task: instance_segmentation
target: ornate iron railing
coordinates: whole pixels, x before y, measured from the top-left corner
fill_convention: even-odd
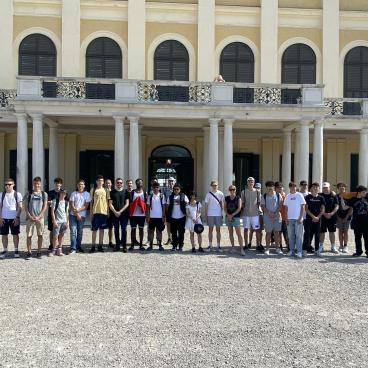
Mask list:
[[[327,109],[326,116],[330,117],[347,116],[359,116],[363,114],[363,103],[364,99],[339,98],[324,98],[324,104]]]
[[[13,102],[16,97],[16,90],[14,90],[0,89],[0,109],[5,110],[13,108]]]

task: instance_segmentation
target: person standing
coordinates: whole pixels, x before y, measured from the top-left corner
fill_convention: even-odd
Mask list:
[[[299,192],[305,197],[311,193],[308,190],[308,182],[305,180],[301,180],[299,184]],[[304,230],[303,241],[303,250],[306,250],[308,247],[307,243],[306,228],[305,229],[306,223],[306,214],[305,212],[303,223]]]
[[[151,187],[152,191],[148,197],[147,202],[147,217],[149,245],[147,251],[153,250],[153,242],[155,230],[156,230],[156,237],[160,251],[164,251],[162,244],[162,232],[164,228],[165,224],[165,215],[166,203],[165,196],[160,191],[160,186],[158,182],[154,182]]]
[[[123,179],[118,177],[115,181],[116,185],[115,189],[111,190],[109,202],[110,214],[114,226],[115,244],[114,251],[119,251],[121,246],[124,253],[128,252],[127,251],[127,226],[129,218],[129,201],[130,195],[128,191],[123,189]],[[121,238],[120,235],[120,228],[121,230]]]
[[[234,228],[236,233],[238,240],[240,248],[240,253],[243,257],[245,254],[243,247],[243,239],[241,234],[240,225],[240,217],[242,206],[242,201],[240,197],[236,193],[236,186],[230,184],[229,189],[229,195],[225,197],[224,207],[226,216],[226,224],[228,228],[230,241],[231,242],[232,250],[235,248],[234,234]]]
[[[346,184],[342,183],[338,183],[337,186],[338,192],[337,197],[339,208],[336,214],[337,216],[337,225],[340,247],[340,251],[343,253],[348,253],[348,234],[350,225],[351,217],[353,209],[347,206],[346,202],[344,198],[344,194],[346,193]]]
[[[192,253],[196,253],[195,238],[195,233],[197,233],[198,243],[198,252],[204,252],[202,245],[202,237],[201,232],[203,231],[203,227],[201,219],[201,210],[202,206],[199,200],[197,200],[197,196],[196,192],[192,191],[189,197],[189,202],[186,207],[186,211],[187,217],[185,227],[190,233],[190,238],[192,249]],[[201,231],[197,231],[198,227],[200,227]]]
[[[110,248],[114,248],[112,241],[113,231],[113,215],[110,209],[108,211],[108,217],[107,221],[108,229],[108,238],[109,242],[108,247]],[[111,179],[106,179],[104,183],[104,187],[110,194],[112,189],[112,183]]]
[[[100,252],[104,252],[103,247],[104,230],[108,227],[107,221],[108,217],[108,210],[109,192],[104,186],[104,179],[102,175],[98,175],[96,178],[96,187],[91,190],[91,218],[92,240],[92,246],[89,253],[94,253],[96,250],[96,245],[97,231],[99,235],[99,241],[97,251]]]
[[[217,251],[222,253],[221,244],[221,228],[223,221],[222,215],[224,204],[224,195],[218,188],[218,181],[211,181],[211,190],[206,194],[205,199],[205,215],[206,221],[209,227],[208,237],[209,239],[209,245],[207,249],[208,251],[212,251],[213,231],[214,227],[216,227]]]
[[[254,187],[255,183],[255,179],[252,177],[247,178],[247,185],[245,189],[241,192],[241,197],[244,215],[243,221],[244,231],[244,243],[249,245],[248,246],[250,249],[250,240],[248,244],[248,232],[252,228],[256,233],[256,240],[258,249],[261,250],[261,238],[260,215],[261,191]]]
[[[63,243],[64,235],[66,231],[69,226],[69,204],[67,198],[67,192],[62,189],[60,189],[58,197],[53,200],[51,204],[51,212],[54,229],[53,232],[53,248],[49,252],[49,256],[55,255],[62,256],[64,255],[63,250]]]
[[[183,250],[185,229],[186,215],[186,207],[189,202],[188,198],[185,194],[181,192],[181,188],[179,184],[175,184],[173,188],[173,192],[169,198],[168,209],[167,214],[169,223],[170,222],[172,238],[172,252],[177,250],[181,251]]]
[[[304,236],[305,242],[303,242],[303,254],[304,256],[308,253],[318,252],[319,248],[319,244],[321,223],[321,219],[324,213],[325,209],[325,201],[323,196],[319,195],[319,182],[312,183],[310,190],[312,192],[305,197],[306,205],[306,218],[304,221],[304,226],[305,232]],[[311,244],[314,236],[315,243],[314,252]]]
[[[168,185],[164,192],[165,199],[167,204],[170,196],[173,192],[173,188],[176,182],[175,178],[173,177],[169,177],[168,181]],[[167,245],[171,244],[171,237],[170,222],[168,221],[166,221],[166,226],[168,238],[167,242],[164,244]],[[166,212],[168,206],[166,205]]]
[[[262,197],[261,201],[261,205],[263,212],[264,225],[266,233],[266,247],[265,254],[270,255],[271,236],[273,232],[276,249],[276,253],[279,255],[284,255],[280,247],[280,236],[282,221],[280,212],[282,204],[282,198],[280,194],[275,191],[275,183],[272,181],[267,181],[265,185],[266,185],[266,192]]]
[[[302,258],[303,229],[303,222],[305,210],[305,205],[306,203],[303,195],[296,191],[297,187],[296,183],[290,181],[289,186],[290,193],[285,198],[284,204],[287,209],[287,222],[289,242],[290,250],[288,254],[290,256],[294,256],[296,251],[297,258]]]
[[[275,182],[275,191],[281,195],[282,201],[281,210],[280,210],[282,221],[280,239],[280,247],[282,250],[282,236],[283,236],[288,250],[289,252],[289,243],[287,227],[286,223],[287,219],[287,211],[285,206],[284,205],[284,201],[286,197],[286,193],[284,192],[284,188],[282,183],[280,182]]]
[[[21,193],[15,191],[14,188],[15,184],[13,179],[10,178],[5,180],[4,189],[0,194],[0,232],[2,236],[2,240],[3,250],[0,254],[0,258],[4,259],[8,253],[8,236],[10,231],[13,238],[14,248],[14,258],[19,258],[19,244],[20,222],[20,216],[22,209],[22,197]]]
[[[59,195],[59,193],[62,188],[63,182],[62,178],[58,177],[54,179],[54,189],[50,190],[48,193],[48,206],[49,204],[48,211],[48,215],[47,219],[48,221],[49,241],[49,250],[52,250],[54,241],[53,230],[52,208],[51,205],[53,200],[57,198]]]
[[[131,230],[131,245],[129,249],[131,251],[133,251],[135,245],[138,245],[140,250],[143,251],[145,250],[143,244],[144,228],[146,216],[146,211],[147,193],[143,189],[143,180],[139,178],[135,180],[136,185],[136,189],[130,193],[130,203],[129,210]],[[137,226],[139,231],[139,244],[136,238],[136,232]]]
[[[331,246],[331,252],[336,254],[340,253],[339,252],[336,247],[335,240],[335,234],[337,226],[337,216],[336,214],[339,208],[338,202],[336,194],[331,191],[330,185],[328,182],[324,182],[322,186],[322,191],[321,195],[324,197],[325,203],[325,212],[323,215],[321,225],[320,243],[318,251],[320,255],[324,250],[324,246],[325,234],[328,230]]]
[[[47,193],[41,190],[42,186],[41,177],[35,177],[32,182],[32,191],[27,193],[23,201],[24,207],[26,214],[27,220],[26,224],[27,244],[27,250],[26,259],[30,258],[32,255],[32,239],[34,232],[36,230],[38,242],[37,258],[41,258],[41,251],[43,243],[44,223],[44,215],[48,205],[48,197]]]
[[[353,216],[351,224],[354,231],[356,251],[353,255],[354,257],[358,257],[363,254],[362,241],[362,236],[364,240],[365,252],[368,259],[368,206],[367,191],[367,187],[361,185],[356,188],[357,196],[349,201],[349,205],[353,211]]]
[[[85,181],[81,179],[77,183],[77,190],[73,192],[70,197],[69,204],[69,214],[70,230],[71,250],[70,254],[73,254],[77,252],[83,253],[85,251],[82,247],[83,229],[88,209],[91,201],[91,197],[89,192],[85,191]]]

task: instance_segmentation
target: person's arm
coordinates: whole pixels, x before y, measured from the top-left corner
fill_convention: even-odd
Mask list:
[[[18,203],[16,214],[16,218],[15,218],[13,223],[14,223],[15,226],[19,225],[20,221],[20,217],[22,210],[22,198]],[[18,193],[17,195],[17,202],[18,200]]]
[[[35,221],[35,217],[32,215],[31,214],[29,211],[28,202],[28,198],[27,196],[27,200],[24,201],[24,209],[26,213],[27,217],[33,221]]]
[[[233,217],[239,213],[241,212],[242,208],[242,201],[240,197],[239,199],[238,207],[237,209],[232,215]]]
[[[288,214],[288,207],[285,201],[284,202],[285,210],[286,214]],[[286,216],[286,220],[285,221],[286,225],[289,225],[289,221],[288,216]]]
[[[347,221],[349,217],[351,217],[353,213],[353,209],[352,207],[348,207],[349,209],[347,215],[344,219],[344,221]]]
[[[230,217],[230,214],[228,212],[227,203],[225,200],[224,205],[224,211],[226,216],[229,217]]]
[[[333,210],[330,214],[331,217],[335,215],[337,212],[339,208],[339,205],[336,203]]]
[[[54,227],[58,227],[58,225],[56,221],[55,214],[55,209],[53,206],[51,209],[51,213],[53,225]],[[59,204],[60,206],[60,203]]]
[[[298,222],[300,225],[303,221],[305,210],[305,203],[302,203],[301,205],[299,219],[298,217]]]
[[[120,214],[126,210],[127,208],[128,210],[129,204],[129,199],[125,199],[125,203],[123,207],[119,212],[120,212]]]
[[[319,221],[325,212],[325,205],[321,205],[321,210],[318,216],[317,217]]]
[[[37,215],[37,220],[39,220],[43,217],[45,212],[47,209],[48,205],[48,201],[44,201],[43,207],[39,215],[38,217]]]

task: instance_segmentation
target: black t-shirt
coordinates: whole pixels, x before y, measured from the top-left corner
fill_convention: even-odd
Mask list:
[[[337,216],[340,218],[345,218],[347,215],[349,211],[349,209],[344,210],[341,202],[342,202],[342,197],[338,194],[337,193],[337,198],[339,206],[339,208],[337,212]],[[345,201],[345,205],[348,205],[346,200],[343,201]]]
[[[124,206],[127,199],[129,200],[130,198],[129,192],[127,190],[123,190],[119,191],[115,189],[112,189],[110,193],[110,198],[115,209],[115,210],[120,211]],[[124,217],[129,215],[129,206],[123,213]]]
[[[338,206],[338,203],[337,196],[332,194],[333,193],[327,194],[321,193],[320,195],[324,198],[325,202],[325,212],[327,213],[331,213],[334,209],[337,204]]]
[[[308,209],[314,216],[318,216],[320,214],[322,205],[323,206],[325,206],[325,201],[324,197],[320,195],[314,196],[312,194],[308,194],[305,198],[306,203],[308,207]],[[309,219],[311,219],[311,217],[307,212],[307,216],[305,216]]]
[[[353,208],[353,219],[364,220],[368,221],[368,202],[367,198],[355,198],[357,197],[353,198],[348,201],[348,205]]]
[[[233,214],[238,209],[240,197],[239,196],[235,196],[232,200],[230,196],[226,196],[225,199],[226,204],[227,208],[227,212],[230,214]],[[233,217],[240,217],[240,211]]]

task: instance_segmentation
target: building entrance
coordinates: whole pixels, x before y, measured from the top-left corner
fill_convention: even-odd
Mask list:
[[[183,192],[187,194],[193,189],[194,181],[194,168],[193,159],[190,152],[185,147],[174,145],[166,145],[157,147],[153,150],[149,159],[149,166],[148,179],[150,180],[153,176],[157,176],[161,187],[164,188],[168,186],[168,177],[174,177],[179,184],[183,187]]]
[[[247,178],[250,177],[254,177],[257,183],[260,180],[259,169],[260,156],[258,154],[248,153],[234,153],[233,160],[233,170],[235,174],[235,184],[237,188],[238,194],[245,187]]]

